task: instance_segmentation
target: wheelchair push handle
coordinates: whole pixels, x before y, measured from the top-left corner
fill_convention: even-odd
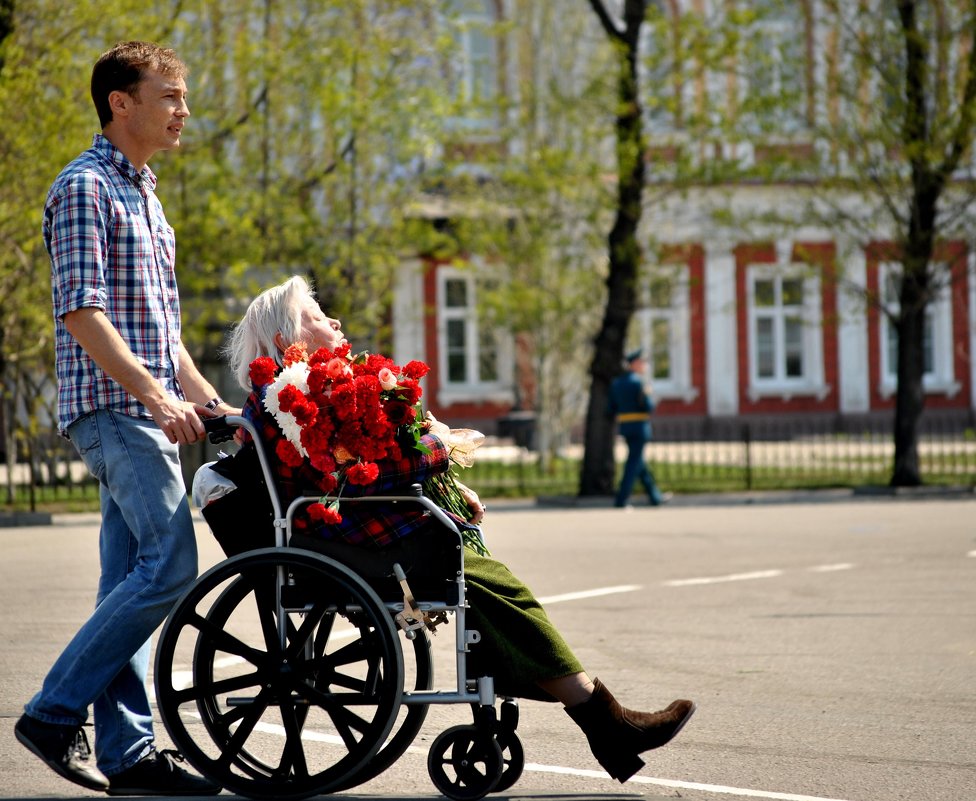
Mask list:
[[[221,416],[213,418],[203,418],[202,421],[210,442],[216,445],[230,440],[234,438],[238,426],[229,424],[227,416]]]

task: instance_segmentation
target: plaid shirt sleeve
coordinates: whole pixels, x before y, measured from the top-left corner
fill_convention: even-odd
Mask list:
[[[108,230],[111,225],[111,201],[104,183],[91,172],[78,172],[50,198],[46,211],[45,234],[48,241],[52,264],[54,311],[55,317],[62,317],[69,312],[82,308],[94,307],[104,311],[106,307],[106,284],[104,270],[108,249]]]

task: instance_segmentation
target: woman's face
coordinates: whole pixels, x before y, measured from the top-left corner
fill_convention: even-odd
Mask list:
[[[302,338],[306,343],[310,353],[322,347],[333,350],[346,341],[341,329],[341,324],[339,320],[327,317],[312,299],[307,298],[302,308],[301,321]]]

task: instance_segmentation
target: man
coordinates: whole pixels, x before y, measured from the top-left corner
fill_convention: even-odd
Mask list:
[[[639,479],[647,493],[652,506],[662,505],[672,498],[671,493],[662,494],[644,460],[644,447],[651,439],[651,426],[649,416],[656,406],[651,393],[646,391],[643,383],[646,364],[639,349],[627,354],[625,358],[626,371],[612,381],[609,394],[609,411],[616,419],[620,433],[627,443],[628,453],[623,474],[615,500],[615,507],[626,508],[635,481]]]
[[[151,707],[145,689],[152,634],[197,573],[196,542],[179,460],[178,445],[198,442],[205,435],[200,417],[234,413],[196,368],[181,340],[180,308],[175,276],[175,239],[154,192],[156,179],[146,162],[157,152],[178,148],[187,116],[185,66],[173,52],[145,42],[124,42],[102,55],[92,71],[91,93],[102,127],[91,148],[70,163],[52,184],[44,211],[43,237],[51,259],[56,342],[59,430],[71,440],[100,484],[102,520],[100,535],[101,572],[95,611],[64,650],[15,727],[16,737],[60,775],[85,787],[118,795],[197,795],[218,793],[221,788],[183,769],[180,754],[155,750]],[[96,766],[92,761],[83,727],[91,704],[94,709]]]

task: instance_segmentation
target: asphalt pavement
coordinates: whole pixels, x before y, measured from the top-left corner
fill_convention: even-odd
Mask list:
[[[591,755],[581,734],[557,705],[523,701],[519,729],[528,762],[521,780],[500,798],[546,799],[677,798],[701,801],[735,798],[798,801],[974,801],[976,794],[976,501],[969,490],[853,496],[843,492],[680,497],[666,507],[614,510],[601,503],[552,498],[541,504],[489,500],[485,526],[491,551],[532,587],[591,675],[598,676],[626,706],[659,709],[678,696],[694,698],[697,715],[673,743],[646,756],[647,766],[623,786],[606,777]],[[97,567],[97,515],[56,516],[51,525],[0,528],[0,799],[90,798],[99,796],[63,781],[15,741],[12,726],[59,652],[93,604]],[[471,720],[465,707],[434,707],[410,749],[385,774],[342,795],[360,799],[433,799],[439,797],[427,774],[426,751],[441,730]],[[435,639],[437,683],[452,680],[452,644],[447,633]],[[203,522],[198,523],[201,571],[222,558]],[[157,733],[163,748],[172,745],[161,723]]]

